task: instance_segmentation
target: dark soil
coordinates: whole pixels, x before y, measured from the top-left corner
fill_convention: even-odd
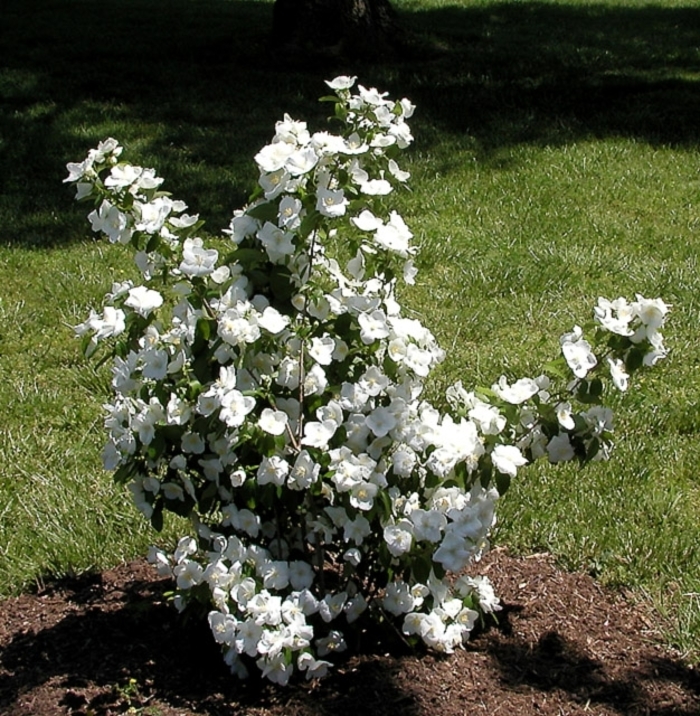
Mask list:
[[[660,641],[653,617],[618,593],[606,591],[587,575],[559,571],[546,554],[516,559],[497,549],[478,567],[492,579],[505,605],[498,623],[475,636],[464,650],[450,657],[378,654],[352,658],[317,685],[301,683],[282,688],[256,680],[243,683],[231,678],[205,624],[182,625],[161,595],[170,585],[140,560],[103,573],[58,582],[31,594],[3,601],[0,616],[0,713],[9,716],[103,716],[128,713],[146,716],[177,716],[246,714],[252,716],[377,716],[382,715],[437,716],[536,714],[540,716],[596,715],[697,716],[700,712],[700,674]]]

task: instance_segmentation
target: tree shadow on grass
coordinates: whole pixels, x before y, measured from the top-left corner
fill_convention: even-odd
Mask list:
[[[582,139],[616,136],[662,145],[696,148],[700,134],[700,8],[645,4],[638,7],[580,3],[512,2],[444,7],[421,11],[398,8],[411,39],[405,58],[372,66],[330,57],[325,64],[299,65],[270,45],[271,3],[173,0],[125,0],[115,5],[89,0],[6,0],[0,53],[0,241],[42,248],[89,234],[81,210],[67,211],[71,193],[61,185],[66,161],[78,160],[100,139],[112,134],[129,145],[129,160],[157,167],[170,190],[207,218],[209,230],[217,232],[228,223],[231,211],[244,203],[257,176],[251,157],[272,135],[274,123],[284,112],[307,119],[314,128],[324,128],[327,109],[315,100],[326,91],[322,80],[341,73],[359,75],[360,81],[412,99],[419,106],[413,125],[419,151],[428,152],[434,144],[450,140],[485,162],[502,162],[504,151],[516,144],[557,145]]]

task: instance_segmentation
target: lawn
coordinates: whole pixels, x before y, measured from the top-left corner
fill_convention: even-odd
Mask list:
[[[503,501],[495,541],[519,552],[551,551],[565,567],[585,570],[652,603],[664,620],[668,640],[697,662],[700,646],[700,485],[698,477],[700,419],[698,238],[700,191],[700,2],[492,1],[394,0],[404,23],[420,35],[411,58],[373,65],[333,60],[312,70],[268,46],[272,3],[225,0],[124,0],[116,5],[87,0],[5,0],[0,48],[0,404],[0,594],[16,593],[53,576],[103,568],[143,553],[153,540],[171,540],[177,525],[155,536],[100,466],[102,405],[108,394],[109,376],[81,358],[72,330],[115,280],[132,272],[125,252],[94,240],[82,208],[63,184],[66,162],[78,160],[101,139],[113,135],[126,145],[130,161],[156,167],[170,190],[202,215],[214,236],[245,201],[257,178],[252,156],[267,140],[284,112],[324,127],[323,80],[343,73],[416,102],[415,144],[408,154],[412,191],[397,197],[398,207],[422,246],[418,284],[401,297],[436,334],[449,355],[430,388],[433,397],[458,378],[468,385],[489,385],[500,375],[532,375],[558,351],[558,335],[589,316],[598,296],[660,296],[674,307],[667,334],[671,357],[617,402],[618,442],[611,461],[585,469],[537,467],[524,471]]]

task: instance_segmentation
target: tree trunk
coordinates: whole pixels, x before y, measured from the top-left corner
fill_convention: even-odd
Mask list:
[[[393,54],[400,39],[401,32],[395,11],[388,0],[275,0],[273,22],[273,38],[276,46],[286,50],[315,55],[338,55],[366,59],[376,59]]]

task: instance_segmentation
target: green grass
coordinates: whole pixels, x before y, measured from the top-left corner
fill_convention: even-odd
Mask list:
[[[674,307],[667,335],[672,357],[616,403],[619,440],[611,462],[579,469],[538,467],[524,471],[504,500],[495,539],[517,551],[550,550],[569,568],[588,570],[610,585],[626,587],[664,616],[668,639],[696,661],[700,652],[700,482],[698,476],[700,419],[698,238],[700,191],[700,1],[527,2],[394,0],[405,24],[417,33],[412,58],[373,66],[332,60],[313,70],[271,50],[267,43],[272,3],[223,0],[123,0],[115,6],[88,0],[5,0],[0,50],[0,336],[0,594],[10,594],[51,576],[98,568],[141,554],[155,538],[100,466],[101,406],[108,394],[108,375],[82,360],[69,326],[81,321],[115,279],[131,271],[121,250],[93,241],[84,214],[62,182],[66,162],[80,159],[99,140],[111,134],[125,143],[131,161],[157,167],[169,190],[203,215],[212,234],[227,224],[231,211],[244,202],[257,176],[252,159],[284,112],[324,127],[323,80],[343,72],[416,102],[415,143],[404,162],[413,174],[411,192],[397,197],[397,206],[423,246],[418,285],[402,297],[436,334],[449,355],[429,388],[434,397],[453,380],[488,385],[501,374],[530,375],[557,351],[557,336],[588,316],[598,296],[660,295]]]

